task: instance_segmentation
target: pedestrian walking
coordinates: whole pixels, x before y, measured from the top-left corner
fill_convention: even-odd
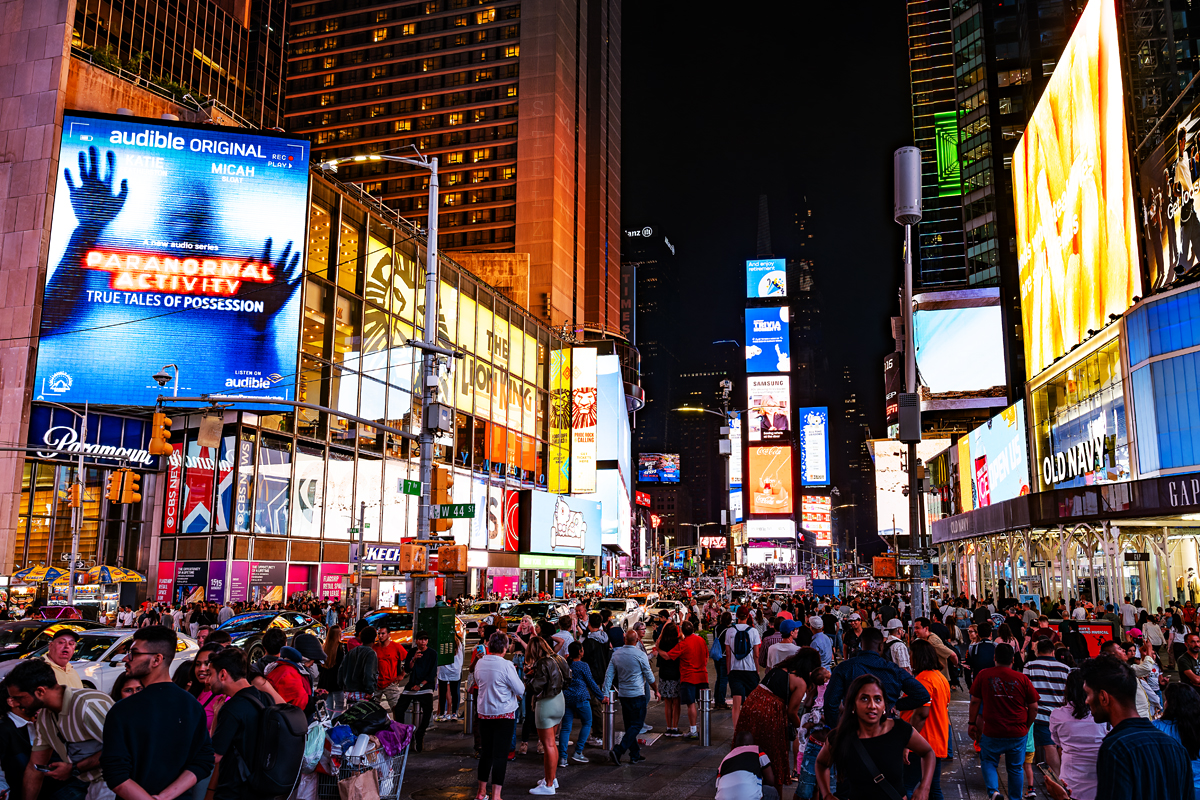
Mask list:
[[[683,637],[674,648],[667,652],[659,651],[660,667],[660,683],[662,679],[662,664],[674,662],[678,664],[680,679],[677,689],[678,703],[687,709],[689,731],[686,737],[690,740],[698,740],[697,721],[698,717],[697,702],[700,690],[708,688],[708,677],[707,664],[709,649],[706,640],[697,634],[691,621],[683,623],[681,629]],[[676,710],[676,723],[679,718]]]
[[[575,752],[569,756],[570,760],[581,763],[589,763],[583,751],[593,724],[591,699],[598,701],[603,697],[598,683],[594,679],[591,668],[582,660],[584,645],[578,642],[572,642],[568,649],[571,679],[563,690],[565,706],[559,737],[559,768],[567,767],[570,738],[575,717],[580,717],[581,725]]]
[[[940,670],[940,665],[935,648],[927,641],[919,639],[913,642],[911,650],[911,671],[931,697],[923,723],[914,720],[917,716],[915,712],[902,712],[901,718],[913,725],[929,744],[938,759],[948,758],[949,752],[950,722],[949,717],[950,685]],[[910,760],[905,768],[905,787],[910,796],[914,794],[923,776],[923,764]],[[935,764],[928,794],[929,800],[942,800],[943,794],[940,785],[941,764],[939,760]]]
[[[762,800],[764,784],[774,786],[778,785],[771,762],[770,757],[757,746],[752,735],[747,730],[735,734],[733,742],[734,746],[719,765],[716,781],[716,789],[715,800]]]
[[[217,717],[212,743],[217,769],[217,781],[213,800],[257,800],[258,796],[253,790],[246,779],[259,747],[260,719],[265,708],[273,703],[272,698],[250,684],[246,659],[240,651],[234,648],[228,648],[212,656],[210,667],[209,688],[214,694],[225,698]]]
[[[480,729],[480,757],[477,775],[478,785],[476,800],[486,800],[489,780],[492,787],[491,800],[501,800],[501,790],[504,782],[510,744],[514,736],[516,712],[525,687],[513,664],[504,657],[508,647],[509,637],[504,633],[496,632],[487,641],[487,654],[478,659],[474,666],[473,673],[477,694]]]
[[[614,650],[602,685],[603,703],[609,703],[609,693],[616,680],[619,700],[621,704],[625,730],[622,740],[608,753],[613,764],[619,764],[624,753],[629,752],[630,763],[637,763],[643,760],[637,738],[642,731],[648,702],[647,687],[657,696],[656,680],[650,668],[648,657],[640,646],[640,637],[635,629],[625,633],[625,645]]]
[[[816,780],[823,797],[831,796],[830,777],[831,768],[836,764],[840,791],[849,786],[846,796],[859,800],[893,800],[904,795],[904,775],[905,751],[909,751],[908,760],[920,760],[922,777],[912,796],[914,800],[927,800],[936,764],[936,757],[928,742],[907,722],[886,717],[887,699],[880,679],[870,674],[862,674],[851,683],[846,693],[846,709],[818,756],[816,763]]]
[[[450,664],[439,666],[437,670],[439,697],[439,716],[434,719],[440,721],[451,721],[459,718],[458,710],[460,699],[460,690],[462,666],[464,657],[464,639],[456,633],[455,640],[455,652],[453,660]]]
[[[390,711],[396,711],[402,690],[402,683],[408,651],[402,646],[392,640],[390,630],[385,623],[375,626],[376,635],[372,647],[377,657],[378,673],[376,688],[377,697],[381,699],[385,708]]]
[[[750,622],[750,607],[744,604],[738,607],[737,622],[724,633],[724,644],[729,672],[729,687],[731,691],[733,708],[732,719],[735,729],[742,705],[759,680],[757,665],[762,638],[758,631]]]
[[[410,676],[404,691],[399,697],[394,716],[397,721],[401,721],[409,706],[414,701],[418,703],[420,716],[414,736],[414,747],[417,752],[423,752],[424,737],[432,715],[434,690],[437,684],[437,653],[429,647],[430,636],[428,631],[418,631],[415,635],[415,647],[407,656],[404,662],[404,670]]]
[[[358,635],[360,645],[349,649],[338,671],[338,679],[345,696],[347,706],[360,701],[370,699],[374,696],[377,688],[379,664],[377,655],[373,647],[376,637],[376,630],[366,625]]]
[[[1060,769],[1060,756],[1050,731],[1049,720],[1053,711],[1064,704],[1067,678],[1071,670],[1055,658],[1055,645],[1049,638],[1039,638],[1036,647],[1036,657],[1025,664],[1023,671],[1030,679],[1039,697],[1037,716],[1034,723],[1035,760],[1044,761],[1056,774]]]
[[[1002,755],[1006,760],[1009,800],[1022,800],[1027,734],[1037,716],[1039,696],[1029,678],[1013,669],[1014,649],[1010,644],[1002,643],[996,646],[995,655],[996,666],[979,671],[972,683],[968,733],[981,746],[981,760],[988,800],[999,799],[998,766]]]
[[[544,777],[529,793],[537,795],[553,795],[558,787],[557,774],[559,755],[557,740],[557,729],[563,720],[565,709],[564,687],[573,679],[571,669],[545,638],[539,636],[532,639],[526,651],[525,666],[529,684],[530,704],[544,761]]]
[[[1079,670],[1073,670],[1068,675],[1064,692],[1064,703],[1050,713],[1049,724],[1051,736],[1057,748],[1061,751],[1060,766],[1055,772],[1060,776],[1063,785],[1070,788],[1071,796],[1075,800],[1095,800],[1097,791],[1096,778],[1096,763],[1100,747],[1110,728],[1107,724],[1098,723],[1092,716],[1087,700],[1082,674]]]
[[[1200,692],[1187,685],[1176,683],[1167,686],[1164,692],[1164,704],[1162,718],[1153,721],[1155,727],[1180,743],[1186,750],[1192,766],[1194,795],[1190,800],[1200,800]],[[1072,789],[1072,797],[1077,796]]]
[[[59,684],[77,689],[84,689],[81,677],[71,663],[77,648],[79,636],[75,630],[64,626],[55,631],[48,645],[44,658],[45,662],[52,668]]]

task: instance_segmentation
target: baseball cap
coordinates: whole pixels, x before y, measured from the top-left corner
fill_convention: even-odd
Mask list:
[[[787,636],[797,629],[801,627],[800,623],[790,619],[788,620],[784,620],[780,627],[780,632],[783,636]]]
[[[819,616],[813,616],[809,618],[808,623],[811,628],[818,630],[823,629],[823,619]]]
[[[326,659],[326,655],[318,640],[313,634],[303,633],[296,636],[293,642],[293,646],[300,654],[305,659],[310,659],[318,663],[324,663]]]
[[[894,630],[903,629],[904,626],[902,621],[897,618],[893,618],[887,622],[886,626],[887,630]]]
[[[51,638],[52,641],[64,636],[69,636],[77,642],[79,641],[80,637],[78,632],[72,628],[68,627],[63,627],[56,630]]]
[[[857,621],[855,620],[861,621],[861,616],[857,613],[851,613],[848,619],[851,621]]]

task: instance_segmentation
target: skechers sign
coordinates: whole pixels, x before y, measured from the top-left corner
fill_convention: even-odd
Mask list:
[[[35,397],[46,401],[148,406],[162,390],[149,378],[165,364],[179,364],[180,388],[193,394],[251,394],[271,399],[294,399],[310,148],[306,140],[230,129],[70,111],[64,118],[41,321]]]
[[[399,563],[400,559],[400,547],[372,546],[365,546],[363,561],[367,563]]]

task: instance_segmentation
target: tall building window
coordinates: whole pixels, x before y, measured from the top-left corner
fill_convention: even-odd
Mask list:
[[[401,31],[401,36],[408,36],[415,35],[417,31],[417,23],[407,23],[402,26]]]
[[[373,41],[378,42],[385,41],[388,37],[388,28],[380,28],[373,31]]]

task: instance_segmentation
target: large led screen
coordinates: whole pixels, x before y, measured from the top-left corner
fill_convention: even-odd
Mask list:
[[[830,481],[830,463],[829,450],[828,411],[827,407],[808,407],[799,409],[798,414],[800,429],[799,441],[800,448],[801,486],[815,486],[828,485]]]
[[[36,385],[37,399],[98,404],[151,405],[161,390],[151,377],[167,364],[178,364],[181,392],[251,395],[275,399],[294,399],[307,197],[309,145],[304,139],[136,118],[69,112],[64,117],[41,322]]]
[[[970,490],[960,487],[964,500],[972,490],[974,506],[978,508],[1030,493],[1030,476],[1024,405],[1023,399],[969,433],[969,471],[973,482]]]
[[[815,547],[830,547],[832,543],[831,498],[826,496],[803,495],[801,502],[801,511],[802,527],[815,535]]]
[[[746,308],[746,372],[753,373],[790,372],[789,310],[786,306],[773,308]]]
[[[791,447],[786,445],[778,446],[752,446],[748,448],[749,486],[750,503],[749,513],[753,515],[774,514],[792,514],[794,509]]]
[[[907,457],[907,445],[894,440],[872,440],[868,442],[874,462],[875,472],[878,535],[893,544],[893,536],[906,537],[909,532],[908,472],[902,468]],[[950,445],[950,439],[923,439],[917,446],[917,455],[923,464],[927,464]],[[906,540],[897,540],[902,548],[912,543]]]
[[[745,523],[745,530],[747,539],[789,539],[794,540],[796,531],[795,524],[792,520],[751,520]]]
[[[748,438],[749,442],[771,441],[790,438],[791,428],[791,411],[790,378],[784,374],[777,376],[748,376],[747,381],[747,389],[749,405],[749,433]]]
[[[1032,377],[1088,336],[1109,324],[1110,315],[1121,315],[1142,292],[1122,87],[1121,58],[1114,0],[1091,0],[1082,14],[1012,159],[1012,167],[1023,330],[1028,374]]]
[[[954,397],[1004,394],[1006,382],[1002,320],[998,289],[947,293],[933,293],[917,296],[914,317],[914,332],[919,383],[928,389],[931,396]]]
[[[569,495],[559,495],[524,489],[520,494],[520,552],[563,555],[600,555],[602,540],[602,524],[601,503]]]
[[[678,483],[680,479],[680,454],[643,453],[638,456],[638,482],[655,483]]]
[[[1147,241],[1148,273],[1153,290],[1165,289],[1180,279],[1195,279],[1200,261],[1200,220],[1197,207],[1197,196],[1200,192],[1200,140],[1200,103],[1196,103],[1165,137],[1162,143],[1149,155],[1139,171],[1140,193],[1140,210]]]
[[[746,261],[747,293],[747,298],[752,299],[785,297],[787,292],[786,263],[785,259],[762,259]]]

